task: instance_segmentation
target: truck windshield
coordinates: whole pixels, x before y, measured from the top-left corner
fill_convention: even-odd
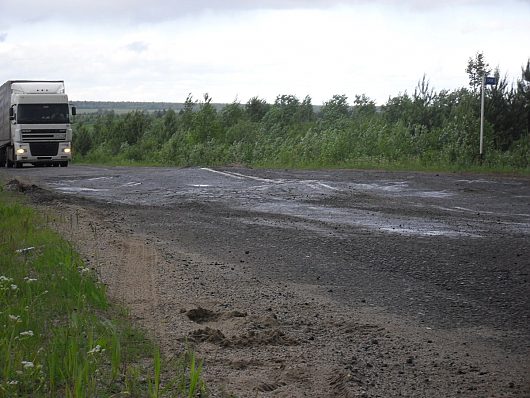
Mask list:
[[[56,124],[69,123],[69,108],[68,104],[19,104],[17,114],[17,122],[21,124]]]

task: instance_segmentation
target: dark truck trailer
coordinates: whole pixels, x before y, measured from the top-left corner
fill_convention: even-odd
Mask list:
[[[70,108],[63,81],[8,80],[0,88],[0,165],[8,167],[20,167],[24,164],[42,165],[67,166],[71,159],[72,151],[71,147],[72,133],[70,121],[71,115],[75,115],[75,107]]]

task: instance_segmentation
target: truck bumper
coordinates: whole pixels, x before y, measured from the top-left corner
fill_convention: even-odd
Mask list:
[[[67,162],[71,160],[71,146],[70,142],[32,142],[30,143],[15,143],[14,148],[14,161],[18,163],[37,163],[60,162]]]

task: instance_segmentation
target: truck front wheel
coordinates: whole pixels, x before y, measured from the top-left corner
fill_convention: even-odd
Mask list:
[[[9,155],[12,155],[13,159],[14,157],[14,149],[11,148],[13,147],[5,147],[5,151],[6,161],[5,166],[9,168],[13,167],[15,166],[13,161],[11,160]]]
[[[7,147],[5,147],[0,149],[0,167],[6,167],[7,165]]]

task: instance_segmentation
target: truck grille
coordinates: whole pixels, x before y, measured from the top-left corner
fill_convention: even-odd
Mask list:
[[[64,141],[66,138],[66,130],[54,129],[41,129],[37,130],[22,130],[22,142],[48,141]]]
[[[43,142],[35,143],[37,142],[33,143],[30,143],[30,147],[31,155],[34,156],[57,156],[58,152],[58,148],[59,144],[58,143],[50,142]]]

